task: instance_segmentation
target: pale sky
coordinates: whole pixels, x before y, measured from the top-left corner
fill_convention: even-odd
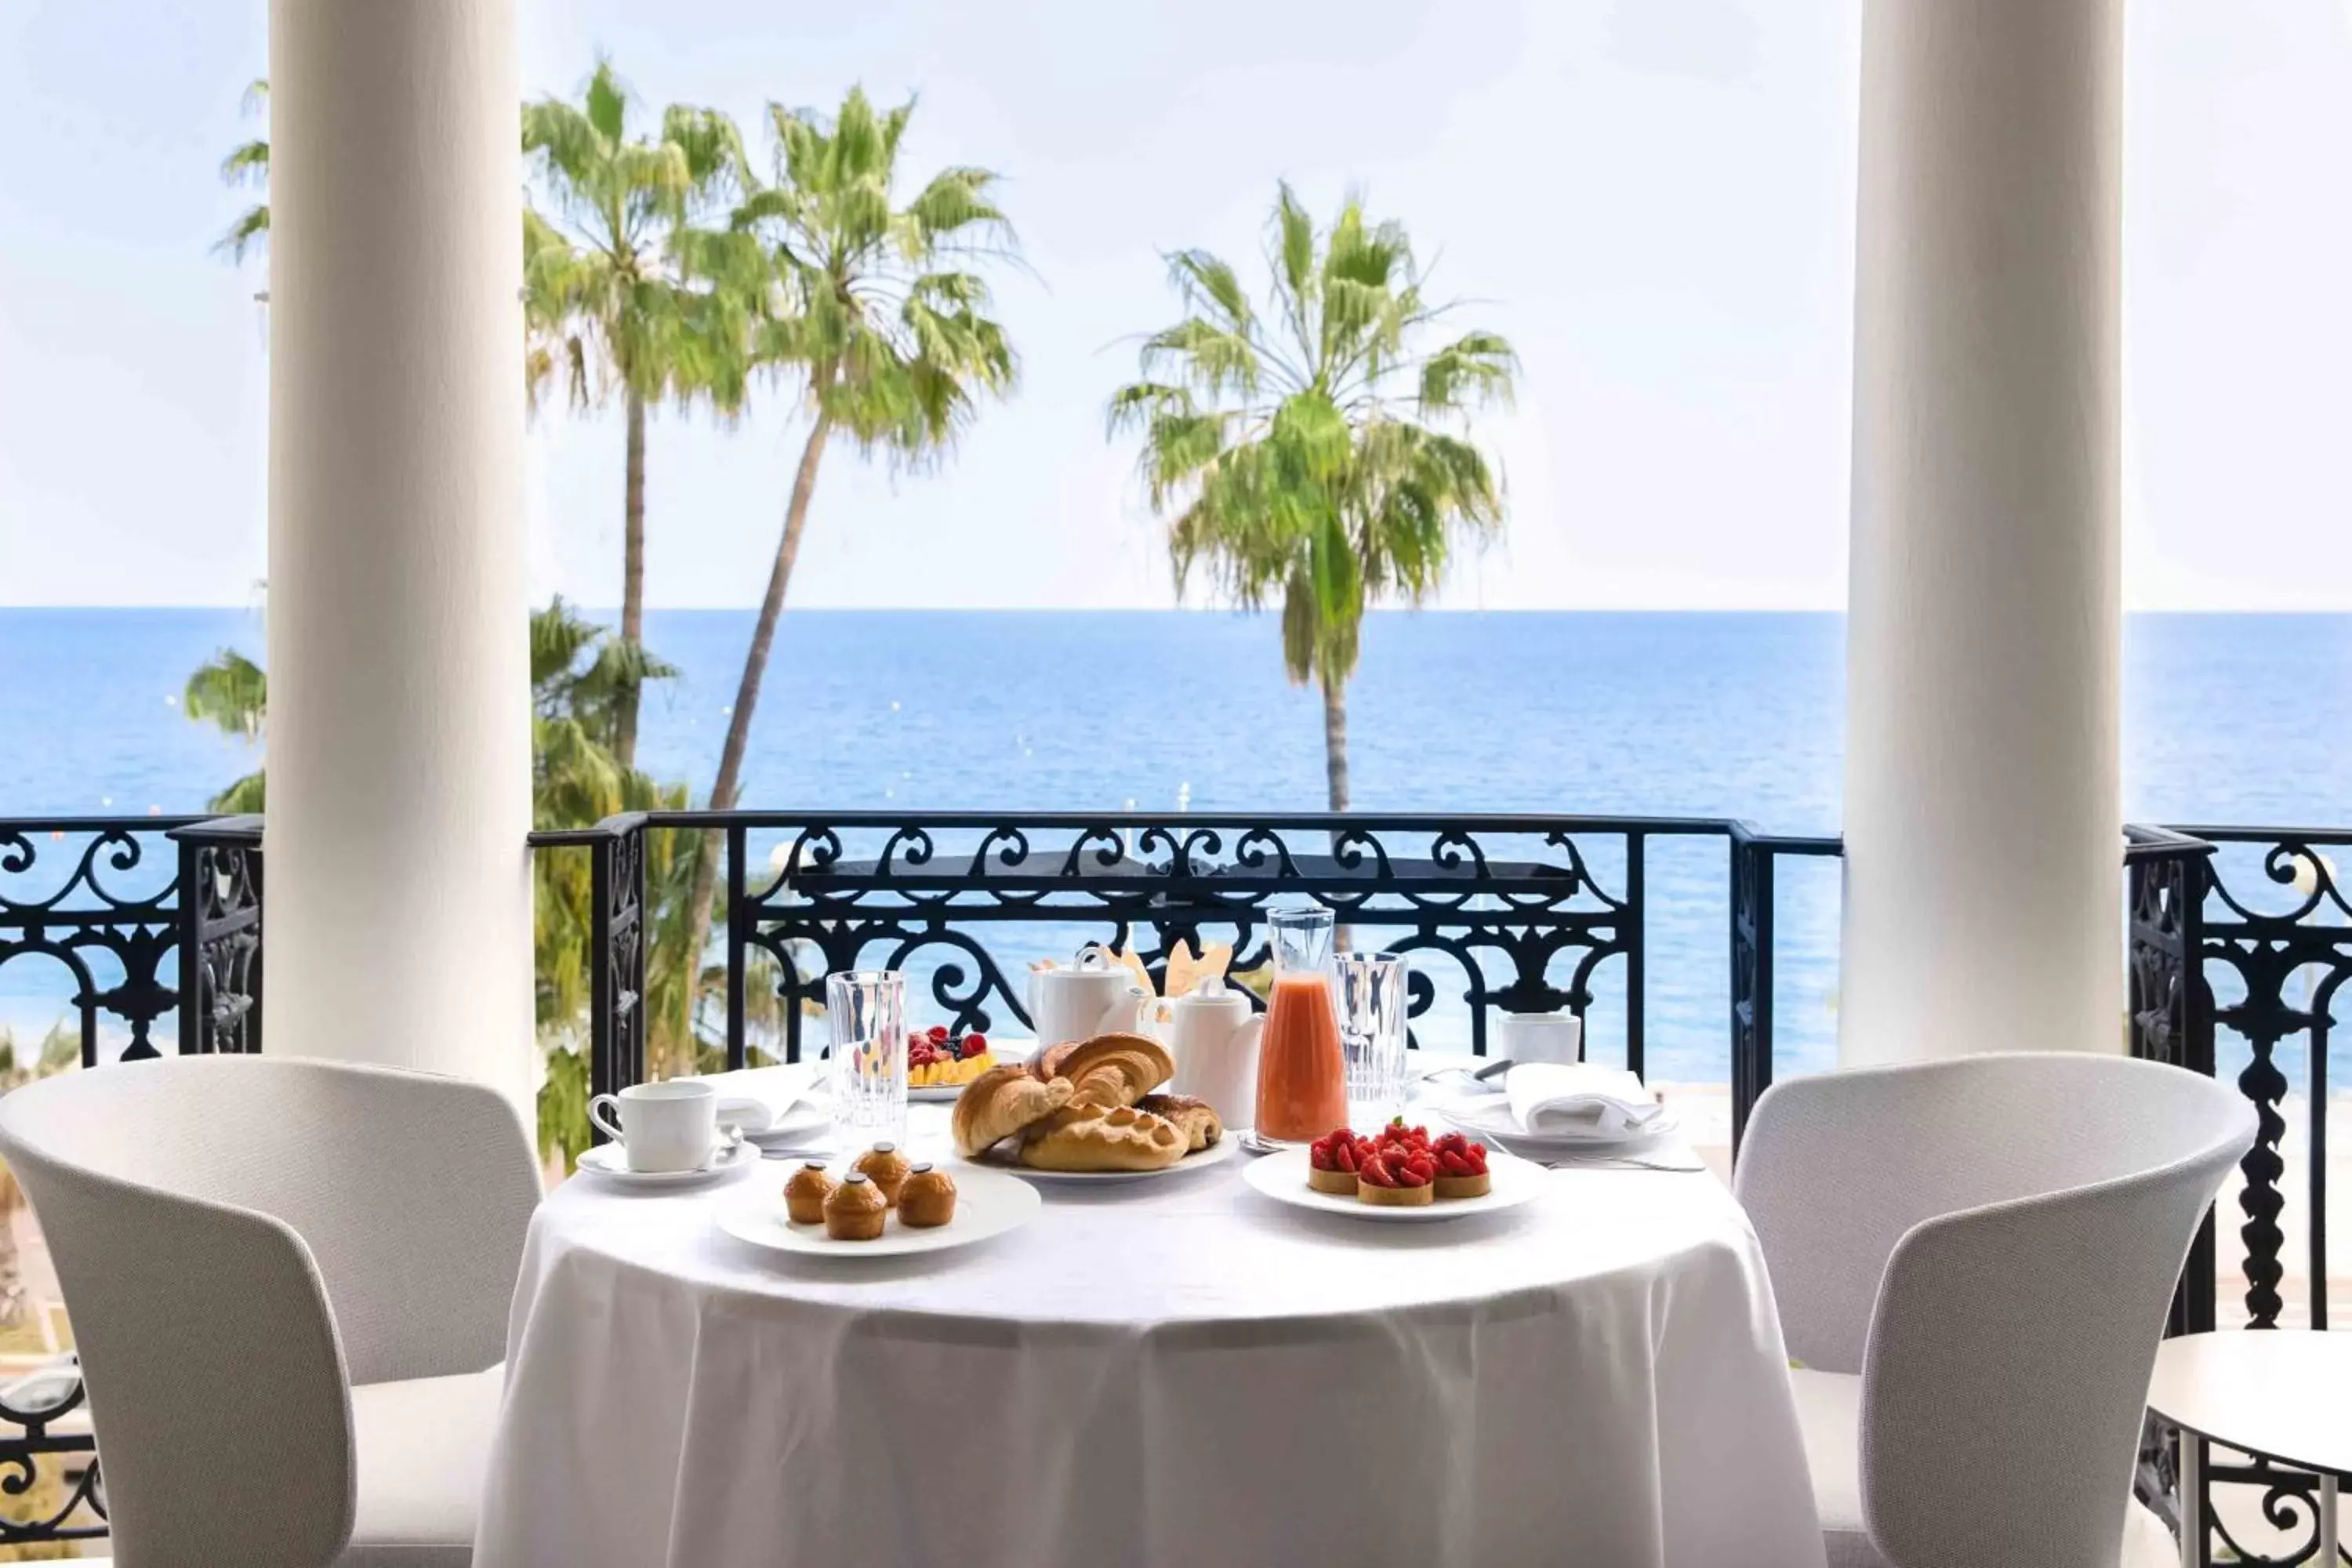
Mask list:
[[[1159,252],[1203,244],[1251,267],[1276,177],[1290,177],[1320,214],[1352,183],[1436,258],[1435,290],[1477,300],[1460,319],[1506,332],[1525,362],[1517,412],[1486,426],[1508,474],[1510,542],[1458,569],[1444,602],[1463,607],[1838,607],[1843,599],[1858,0],[866,0],[850,5],[787,0],[522,0],[524,91],[571,93],[603,49],[645,100],[715,103],[755,128],[765,100],[830,107],[854,80],[882,100],[921,94],[904,159],[915,177],[949,160],[997,168],[1035,276],[1003,279],[999,305],[1025,364],[1016,399],[989,411],[943,472],[895,481],[837,453],[822,479],[793,599],[804,605],[1161,606],[1173,598],[1158,536],[1131,479],[1132,450],[1105,441],[1103,399],[1134,367],[1132,336],[1172,317]],[[247,604],[264,570],[265,326],[257,264],[239,271],[209,248],[240,205],[214,171],[238,138],[243,85],[267,69],[260,0],[8,0],[0,23],[0,604]],[[2352,28],[2343,0],[2163,0],[2127,6],[2126,593],[2134,608],[2352,608]],[[736,432],[666,416],[651,436],[648,594],[657,606],[748,605],[760,595],[797,444],[793,409],[779,393]],[[618,597],[621,429],[554,409],[531,430],[528,510],[534,591],[607,605]]]

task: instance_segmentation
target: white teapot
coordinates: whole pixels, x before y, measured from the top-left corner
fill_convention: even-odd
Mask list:
[[[1193,990],[1165,1004],[1171,1017],[1165,1037],[1176,1067],[1171,1090],[1206,1100],[1228,1127],[1249,1126],[1255,1120],[1259,1047],[1265,1017],[1251,1009],[1246,994],[1228,986],[1221,976],[1205,976]]]
[[[1134,983],[1130,971],[1109,957],[1098,945],[1088,945],[1071,967],[1032,970],[1029,979],[1029,1008],[1041,1048],[1070,1041],[1082,1041],[1101,1034],[1145,1032],[1153,998],[1147,988]]]

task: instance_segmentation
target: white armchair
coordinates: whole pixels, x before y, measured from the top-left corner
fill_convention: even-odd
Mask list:
[[[508,1309],[540,1180],[530,1147],[510,1107],[492,1090],[457,1079],[395,1070],[264,1057],[191,1057],[105,1067],[37,1082],[0,1100],[0,1147],[43,1224],[70,1310],[98,1436],[116,1561],[121,1567],[460,1568],[469,1562],[482,1463],[498,1408]]]
[[[1774,1086],[1756,1105],[1739,1152],[1734,1186],[1763,1244],[1790,1355],[1795,1390],[1832,1568],[2106,1568],[2177,1561],[2168,1531],[2128,1499],[2146,1392],[2168,1305],[2196,1229],[2226,1172],[2252,1145],[2255,1120],[2247,1101],[2213,1079],[2153,1063],[2089,1055],[2011,1054],[1822,1075]]]

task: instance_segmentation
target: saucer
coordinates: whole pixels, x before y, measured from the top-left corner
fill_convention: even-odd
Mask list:
[[[671,1172],[636,1172],[626,1167],[625,1149],[617,1142],[593,1146],[581,1154],[575,1167],[612,1185],[638,1188],[680,1187],[698,1184],[758,1163],[760,1150],[747,1142],[733,1144],[715,1152],[712,1162],[698,1169]]]

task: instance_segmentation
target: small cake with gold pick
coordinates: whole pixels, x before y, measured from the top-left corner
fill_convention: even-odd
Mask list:
[[[853,1170],[869,1178],[883,1195],[887,1206],[896,1206],[901,1188],[911,1169],[909,1162],[889,1141],[877,1142],[855,1162]]]
[[[953,1217],[958,1193],[952,1178],[929,1162],[914,1164],[899,1193],[898,1212],[902,1225],[917,1228],[931,1228],[948,1225]]]
[[[889,1205],[876,1184],[863,1173],[852,1173],[827,1196],[823,1205],[823,1218],[827,1237],[837,1241],[871,1241],[882,1235]]]
[[[825,1202],[837,1184],[827,1173],[823,1161],[809,1161],[793,1173],[785,1184],[783,1194],[792,1223],[805,1225],[820,1224],[824,1221]]]

